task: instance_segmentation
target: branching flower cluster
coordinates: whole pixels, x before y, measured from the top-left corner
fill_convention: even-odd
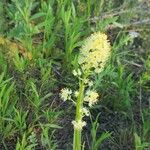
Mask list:
[[[76,107],[76,115],[75,120],[71,121],[74,127],[74,145],[78,145],[81,134],[81,131],[84,126],[86,126],[86,122],[82,120],[85,116],[89,116],[90,114],[88,107],[92,107],[95,103],[96,104],[99,98],[99,94],[94,90],[92,90],[92,87],[94,83],[95,82],[89,79],[91,79],[93,74],[98,73],[100,73],[103,69],[107,61],[110,56],[111,50],[110,44],[107,39],[107,35],[99,32],[93,34],[88,38],[85,41],[79,52],[78,60],[79,68],[75,70],[72,71],[73,75],[77,77],[79,81],[79,90],[74,92],[70,89],[66,88],[62,89],[60,95],[61,99],[65,101],[69,100],[73,101]],[[73,100],[76,99],[75,101]]]

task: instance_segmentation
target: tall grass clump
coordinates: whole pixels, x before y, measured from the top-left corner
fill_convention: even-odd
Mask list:
[[[12,114],[14,113],[14,109],[13,109],[15,106],[17,101],[17,97],[15,95],[15,87],[14,83],[11,83],[12,78],[6,79],[5,78],[6,73],[4,72],[0,74],[0,139],[1,137],[3,144],[5,139],[10,137],[16,132],[13,122]],[[12,94],[14,94],[14,96],[12,99]]]

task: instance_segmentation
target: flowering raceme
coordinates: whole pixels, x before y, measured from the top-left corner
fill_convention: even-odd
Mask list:
[[[79,82],[79,89],[76,91],[72,91],[66,88],[62,89],[60,95],[63,101],[69,100],[73,101],[76,107],[76,113],[75,120],[71,121],[74,127],[74,137],[73,150],[81,150],[81,132],[83,127],[86,126],[86,122],[83,120],[85,116],[89,116],[90,114],[88,107],[92,107],[95,103],[96,104],[99,98],[99,94],[94,90],[92,90],[92,85],[93,87],[94,83],[91,79],[93,79],[92,76],[95,73],[99,73],[103,70],[106,63],[110,56],[111,50],[110,44],[107,39],[107,35],[99,32],[93,34],[88,38],[85,41],[79,52],[78,62],[79,66],[77,69],[72,72],[74,76],[78,78]],[[73,98],[70,98],[72,94]],[[76,99],[75,101],[72,99]]]
[[[82,47],[81,46],[78,62],[84,72],[85,71],[87,70],[92,71],[92,70],[96,73],[97,73],[101,72],[105,65],[110,55],[110,44],[107,39],[107,35],[99,32],[93,34],[88,38],[85,41]]]

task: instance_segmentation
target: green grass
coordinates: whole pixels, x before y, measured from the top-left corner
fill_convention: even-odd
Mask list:
[[[95,81],[93,87],[100,95],[99,101],[94,107],[90,108],[91,118],[86,118],[87,124],[83,131],[82,143],[85,149],[94,150],[104,149],[119,150],[127,149],[144,150],[150,147],[150,75],[150,33],[149,26],[150,24],[148,11],[150,8],[148,1],[128,0],[125,1],[121,0],[80,0],[76,1],[66,0],[13,0],[7,1],[3,0],[0,3],[0,97],[0,150],[32,150],[37,149],[54,150],[61,149],[68,150],[72,149],[73,135],[73,128],[71,121],[73,120],[75,109],[73,104],[62,101],[59,96],[61,88],[69,87],[75,91],[78,86],[78,82],[71,73],[74,68],[78,68],[77,59],[80,47],[85,39],[92,33],[99,31],[103,32],[107,34],[112,48],[112,56],[104,70],[99,74],[93,76],[91,80]],[[133,37],[135,33],[139,36]]]

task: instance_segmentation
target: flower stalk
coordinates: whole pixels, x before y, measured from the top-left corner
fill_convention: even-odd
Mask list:
[[[82,114],[80,110],[83,108],[83,104],[84,92],[84,80],[81,80],[80,84],[78,85],[80,86],[79,89],[79,94],[77,99],[76,108],[76,114],[75,121],[78,122],[82,122]],[[82,129],[74,128],[74,135],[73,146],[73,150],[81,150],[81,133]]]

